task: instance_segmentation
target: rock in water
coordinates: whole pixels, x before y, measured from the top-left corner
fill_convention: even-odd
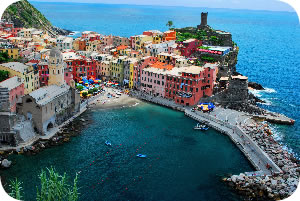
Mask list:
[[[257,90],[264,90],[264,89],[261,84],[260,84],[253,82],[248,82],[248,87],[250,87]]]
[[[11,161],[10,161],[6,159],[4,159],[1,164],[3,166],[1,167],[8,168],[9,168],[11,164]]]

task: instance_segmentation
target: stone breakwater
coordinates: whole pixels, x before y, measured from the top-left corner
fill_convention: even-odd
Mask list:
[[[205,114],[201,112],[198,112],[198,118],[193,118],[211,126],[215,129],[227,134],[231,139],[244,154],[258,171],[256,172],[247,172],[232,176],[228,178],[224,178],[224,181],[234,188],[243,195],[258,200],[275,200],[287,198],[296,190],[299,181],[300,169],[299,161],[290,153],[284,150],[282,145],[280,144],[273,138],[272,133],[265,122],[257,121],[256,115],[247,114],[243,112],[227,109],[217,107],[213,112]],[[179,106],[170,100],[160,97],[154,97],[147,94],[132,92],[131,95],[143,100],[171,108],[180,111],[185,111],[186,114],[191,114],[190,107]]]

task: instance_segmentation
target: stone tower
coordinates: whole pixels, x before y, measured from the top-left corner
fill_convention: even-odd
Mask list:
[[[201,22],[200,26],[202,27],[207,26],[207,20],[208,12],[204,13],[203,11],[201,14]]]
[[[56,85],[61,86],[66,84],[64,78],[64,71],[63,58],[62,54],[58,48],[56,47],[50,51],[49,62],[48,60],[49,72],[49,76],[48,85]]]

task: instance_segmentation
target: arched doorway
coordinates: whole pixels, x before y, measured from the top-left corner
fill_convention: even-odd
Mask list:
[[[53,123],[51,121],[47,126],[47,131],[48,131],[54,127]]]

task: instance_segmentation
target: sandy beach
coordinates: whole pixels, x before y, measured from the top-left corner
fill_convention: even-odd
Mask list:
[[[111,88],[105,88],[105,92],[97,99],[91,103],[89,104],[90,108],[99,109],[112,109],[126,107],[130,107],[135,106],[141,103],[141,101],[126,94],[121,93],[121,95],[116,95],[117,92],[119,92],[119,90]],[[108,98],[108,95],[109,93],[114,95],[116,96]]]

